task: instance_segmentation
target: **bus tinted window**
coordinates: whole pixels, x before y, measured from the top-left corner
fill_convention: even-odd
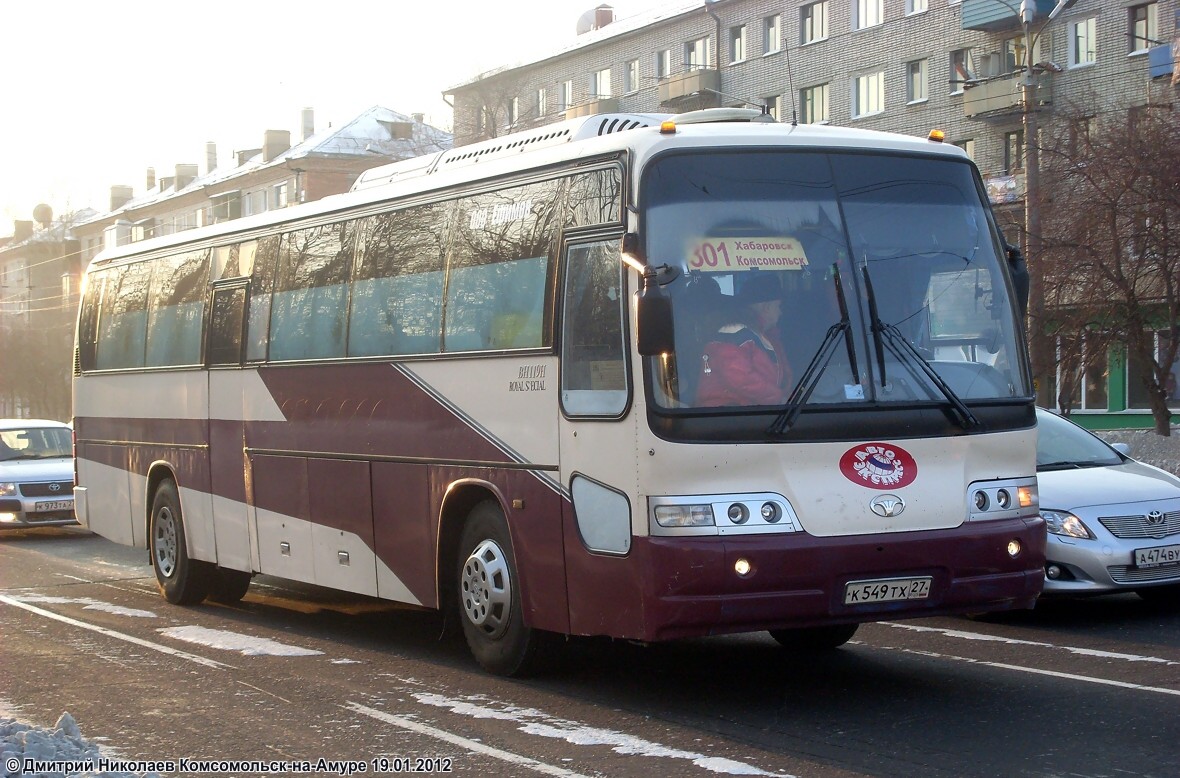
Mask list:
[[[289,360],[340,357],[345,353],[345,320],[355,227],[355,222],[341,222],[285,234],[272,306],[269,355],[271,360]]]
[[[98,369],[132,368],[144,366],[147,323],[147,299],[152,266],[148,263],[136,263],[114,269],[107,281],[103,299],[103,308],[100,317],[96,365]]]
[[[107,271],[98,271],[87,276],[85,280],[85,288],[81,304],[78,326],[77,344],[78,348],[78,367],[83,371],[91,370],[96,367],[95,362],[98,318],[105,280],[110,273]]]
[[[246,360],[251,361],[260,361],[267,359],[267,344],[273,286],[279,260],[279,253],[281,246],[281,237],[276,235],[259,240],[253,264],[248,319]]]
[[[359,256],[354,278],[349,323],[348,355],[365,356],[436,353],[440,348],[441,310],[445,240],[446,206],[435,204],[370,217],[359,221]]]
[[[618,240],[570,247],[565,272],[563,351],[561,382],[563,408],[571,415],[615,416],[624,412],[627,404],[625,345],[623,334],[623,264],[619,257]]]
[[[557,227],[555,222],[560,182],[555,180],[475,196],[460,203],[447,285],[444,348],[447,352],[539,347],[548,344],[543,325],[550,252]]]
[[[616,168],[611,168],[578,175],[570,178],[566,202],[567,208],[565,219],[567,227],[589,226],[608,223],[615,223],[621,221],[622,205],[622,191],[620,171]]]
[[[209,251],[203,250],[164,258],[153,262],[153,273],[148,299],[148,316],[146,366],[190,365],[199,363],[205,294],[209,272],[208,263]]]

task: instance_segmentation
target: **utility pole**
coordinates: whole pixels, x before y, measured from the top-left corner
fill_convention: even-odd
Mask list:
[[[1036,0],[1021,0],[1019,13],[1024,35],[1024,71],[1022,83],[1022,124],[1025,148],[1025,256],[1029,270],[1029,313],[1028,334],[1030,357],[1035,389],[1040,400],[1040,393],[1048,390],[1055,357],[1054,345],[1046,330],[1045,269],[1041,257],[1042,241],[1040,215],[1039,129],[1037,116],[1034,47],[1040,32],[1062,12],[1073,5],[1078,0],[1058,0],[1041,29],[1034,36],[1033,21],[1036,11]],[[1044,400],[1046,405],[1055,406],[1055,398],[1046,396]]]

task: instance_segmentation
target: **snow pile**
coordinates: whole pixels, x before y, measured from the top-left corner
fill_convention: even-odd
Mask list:
[[[64,778],[68,776],[138,776],[140,773],[99,771],[102,761],[109,758],[102,754],[98,746],[84,739],[76,722],[68,712],[63,712],[52,731],[21,724],[12,718],[0,717],[0,764],[3,776],[43,776],[47,778]],[[33,767],[49,769],[37,769],[27,772],[23,769],[31,760],[44,763]],[[155,772],[146,775],[159,777]]]
[[[1167,437],[1156,434],[1154,430],[1114,430],[1097,432],[1098,436],[1109,443],[1127,443],[1130,447],[1130,455],[1138,460],[1160,468],[1180,477],[1180,426],[1172,426],[1171,435]]]

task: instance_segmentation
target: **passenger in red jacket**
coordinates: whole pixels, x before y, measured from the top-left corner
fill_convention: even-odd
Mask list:
[[[773,278],[763,279],[751,277],[731,301],[732,309],[704,350],[696,399],[696,406],[778,405],[786,401],[792,375],[776,330],[782,303],[779,289]]]

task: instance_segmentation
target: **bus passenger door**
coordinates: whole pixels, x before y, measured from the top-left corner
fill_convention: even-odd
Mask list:
[[[632,496],[635,489],[635,420],[627,414],[631,405],[625,320],[627,301],[624,266],[619,251],[620,237],[617,232],[567,244],[562,279],[560,469],[562,484],[569,498],[563,511],[565,556],[571,630],[575,634],[636,634],[643,617],[634,603],[636,566],[629,559],[632,549]]]
[[[241,369],[245,313],[248,296],[248,283],[244,278],[214,286],[206,348],[209,386],[209,461],[213,520],[218,564],[231,569],[253,571],[246,484],[245,429],[250,406],[250,386],[257,382],[256,371]]]

